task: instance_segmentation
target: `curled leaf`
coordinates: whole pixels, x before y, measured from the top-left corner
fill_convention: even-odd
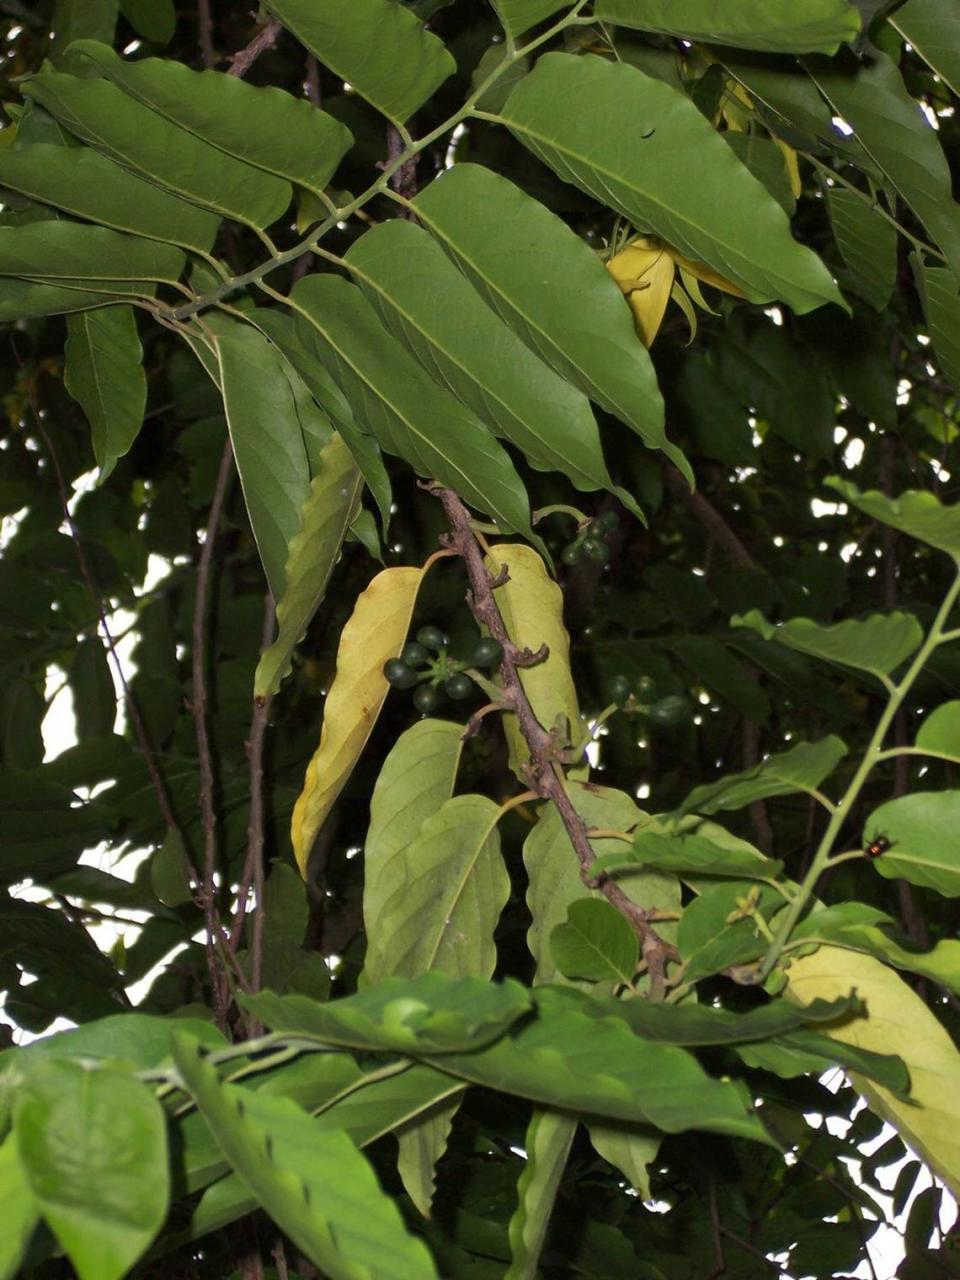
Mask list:
[[[380,572],[359,597],[340,638],[335,676],[326,701],[319,745],[307,768],[303,788],[294,808],[291,835],[297,863],[304,874],[313,841],[354,767],[373,728],[389,688],[382,669],[386,660],[398,656],[405,640],[424,569],[417,567],[394,567]]]

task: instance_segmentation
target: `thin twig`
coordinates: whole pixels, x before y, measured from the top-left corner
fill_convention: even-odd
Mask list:
[[[214,777],[207,719],[206,634],[210,573],[219,524],[233,465],[232,445],[228,438],[223,452],[212,497],[206,533],[197,566],[192,635],[192,709],[198,752],[200,783],[199,795],[204,842],[202,881],[202,897],[206,934],[206,952],[213,990],[216,1019],[222,1030],[226,1027],[227,997],[215,942],[220,930],[216,899],[215,875],[217,864],[217,820],[214,796]]]
[[[473,615],[503,647],[500,671],[504,699],[513,712],[532,756],[526,770],[531,789],[555,805],[575,851],[584,882],[599,889],[610,903],[628,919],[638,935],[650,978],[649,994],[653,1000],[663,997],[667,960],[675,955],[674,949],[655,933],[646,910],[632,901],[616,882],[604,877],[597,883],[591,871],[596,857],[587,834],[587,827],[570,798],[557,757],[556,746],[549,732],[540,724],[523,687],[517,668],[531,665],[547,655],[518,649],[509,637],[493,592],[501,582],[490,578],[466,507],[453,490],[437,486],[431,488],[442,503],[452,532],[445,540],[462,558],[470,584],[468,603]]]
[[[263,751],[271,704],[271,698],[255,700],[247,751],[249,764],[250,791],[246,866],[251,876],[255,901],[250,951],[250,982],[253,992],[259,991],[262,983],[263,942],[265,921],[263,852],[264,838],[263,771]],[[261,641],[261,648],[267,648],[273,640],[275,611],[273,596],[268,592],[265,598],[264,620]],[[260,1034],[262,1029],[258,1022],[248,1027],[248,1035]]]
[[[308,99],[316,108],[322,105],[321,85],[318,59],[312,54],[308,53],[306,58],[304,87],[305,87]]]
[[[210,0],[198,0],[198,39],[205,68],[213,69],[219,60],[213,42],[213,20]]]
[[[691,491],[687,483],[676,469],[665,463],[663,470],[664,480],[670,490],[684,501],[694,515],[716,541],[722,545],[731,561],[739,567],[760,571],[760,567],[750,554],[738,536],[716,508],[700,491]]]
[[[246,46],[233,55],[227,73],[240,78],[244,76],[262,52],[274,45],[278,36],[282,29],[281,23],[275,19],[270,19]]]

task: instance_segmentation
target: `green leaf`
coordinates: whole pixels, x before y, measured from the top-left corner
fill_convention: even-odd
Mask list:
[[[432,1107],[424,1114],[416,1117],[397,1131],[398,1149],[397,1169],[405,1190],[422,1216],[429,1218],[435,1190],[436,1166],[446,1150],[453,1120],[460,1105],[460,1099],[456,1098],[452,1103],[444,1101]]]
[[[644,1039],[684,1046],[732,1045],[779,1037],[812,1024],[832,1024],[861,1011],[861,1003],[853,996],[830,1000],[818,1000],[805,1007],[783,999],[776,999],[743,1013],[688,1001],[674,1005],[635,1000],[622,1000],[591,992],[591,1000],[608,1015],[623,1018],[635,1033]]]
[[[951,700],[934,709],[924,720],[917,733],[916,746],[922,750],[951,757],[960,761],[960,701]]]
[[[71,288],[67,286],[54,286],[10,278],[0,279],[0,322],[16,322],[27,318],[69,313],[119,301],[118,295],[126,290],[112,290],[112,286],[106,285],[104,293]],[[134,291],[146,294],[154,290],[144,283],[143,289]]]
[[[557,583],[549,576],[543,559],[531,548],[522,544],[501,543],[492,548],[486,562],[492,580],[497,581],[506,569],[506,579],[495,588],[495,598],[511,641],[519,648],[535,653],[545,644],[548,651],[544,661],[520,669],[519,678],[536,717],[549,730],[558,728],[562,736],[568,734],[571,742],[577,743],[583,731],[577,695],[570,665],[570,642],[563,618],[563,595]],[[524,781],[523,766],[529,759],[530,750],[513,714],[504,717],[504,730],[510,750],[510,765],[519,778]],[[586,778],[587,768],[581,764],[572,771],[574,778]]]
[[[220,1085],[215,1069],[203,1060],[199,1046],[181,1034],[174,1037],[174,1056],[183,1077],[227,1159],[278,1226],[306,1256],[334,1280],[353,1280],[364,1273],[399,1280],[428,1280],[437,1274],[425,1246],[406,1231],[397,1208],[381,1189],[370,1165],[342,1131],[318,1132],[302,1109],[289,1099],[267,1097],[235,1085]]]
[[[349,130],[332,116],[276,87],[254,87],[235,75],[210,70],[197,72],[174,60],[150,58],[133,62],[119,57],[110,47],[95,41],[81,41],[71,46],[70,59],[86,75],[90,64],[126,94],[168,121],[239,161],[295,183],[321,196],[353,140]]]
[[[39,103],[70,131],[136,175],[193,203],[255,227],[267,227],[285,211],[292,195],[289,183],[241,162],[166,121],[105,80],[82,78],[46,70],[22,83],[23,95]]]
[[[843,302],[824,265],[811,251],[793,240],[785,212],[740,162],[686,95],[626,64],[610,62],[593,55],[576,56],[555,53],[542,56],[531,74],[516,87],[499,116],[523,144],[565,179],[576,184],[644,230],[651,230],[694,261],[707,263],[758,302],[782,299],[800,315],[828,302]],[[695,163],[676,165],[676,155],[696,156]],[[597,117],[605,122],[601,132],[594,127]]]
[[[549,943],[554,928],[565,920],[571,903],[591,898],[591,891],[583,884],[578,860],[565,828],[554,806],[544,806],[536,825],[525,841],[523,855],[528,878],[527,903],[531,916],[531,925],[527,935],[528,947],[536,963],[535,983],[563,981],[555,966]],[[622,791],[570,782],[569,789],[575,808],[589,828],[624,830],[633,827],[643,816],[632,799]],[[678,882],[671,876],[654,872],[633,874],[621,881],[621,886],[634,901],[646,906],[654,904],[661,910],[679,910],[680,890]],[[610,838],[591,839],[591,847],[600,857],[623,848],[622,841]]]
[[[278,997],[269,992],[239,997],[243,1006],[256,1014],[266,1025],[277,1031],[294,1031],[348,1047],[398,1052],[412,1057],[477,1049],[496,1039],[533,1007],[531,993],[512,979],[497,985],[474,978],[453,978],[435,971],[412,979],[390,977],[352,996],[322,1004],[297,996]]]
[[[97,288],[99,281],[104,290],[112,292],[154,292],[153,288],[144,290],[138,286],[145,281],[176,282],[186,262],[182,250],[143,238],[122,234],[109,229],[65,221],[45,222],[4,230],[0,243],[0,275],[35,277],[45,280],[69,280],[78,288]],[[133,282],[136,287],[128,290],[126,282]]]
[[[173,37],[177,20],[177,14],[173,0],[120,0],[120,10],[137,33],[145,39],[158,44],[166,44]]]
[[[15,1130],[19,1157],[38,1206],[82,1280],[120,1280],[148,1248],[166,1217],[169,1193],[165,1119],[161,1107],[147,1087],[123,1072],[53,1060],[33,1068],[16,1093]]]
[[[368,1076],[372,1083],[364,1083],[364,1077],[354,1065],[349,1077],[339,1068],[327,1074],[332,1081],[340,1076],[341,1086],[325,1099],[319,1097],[319,1090],[305,1091],[296,1099],[306,1108],[324,1107],[312,1122],[319,1132],[344,1131],[357,1146],[364,1146],[416,1119],[451,1095],[461,1093],[465,1087],[463,1083],[429,1066],[414,1064],[398,1074],[378,1080],[379,1070]],[[237,1175],[230,1175],[212,1186],[206,1191],[193,1215],[190,1228],[182,1240],[196,1239],[211,1231],[217,1230],[254,1210],[257,1202]],[[308,1060],[314,1065],[324,1059],[331,1064],[353,1062],[344,1055],[311,1055]],[[278,1078],[277,1087],[282,1095],[288,1087]],[[273,1093],[269,1081],[258,1092]]]
[[[383,937],[375,953],[368,956],[365,971],[372,982],[390,973],[412,977],[433,970],[456,976],[491,976],[497,962],[493,933],[510,893],[510,881],[502,858],[497,823],[501,815],[500,807],[483,795],[460,795],[446,801],[438,811],[428,817],[412,842],[402,851],[402,878],[390,898],[384,904],[377,923]]]
[[[849,1045],[808,1029],[800,1029],[764,1042],[737,1046],[735,1051],[747,1065],[765,1070],[787,1079],[806,1074],[821,1075],[832,1067],[840,1066],[849,1071],[854,1071],[899,1095],[907,1094],[911,1078],[902,1059],[894,1055],[877,1053],[854,1045]]]
[[[760,799],[803,791],[810,793],[817,789],[847,753],[848,748],[836,735],[831,735],[814,743],[799,743],[786,752],[771,755],[756,766],[737,774],[728,775],[693,789],[677,811],[680,815],[692,812],[710,814],[723,810],[733,810],[744,807]]]
[[[876,520],[889,525],[921,541],[945,551],[956,560],[960,560],[960,505],[943,505],[935,495],[927,491],[908,490],[893,499],[877,490],[861,491],[855,484],[838,477],[830,477],[825,482],[846,500]]]
[[[949,269],[923,266],[917,254],[912,254],[911,260],[923,303],[924,311],[937,360],[944,374],[955,388],[960,388],[960,299],[957,276]]]
[[[456,69],[456,64],[439,39],[424,27],[406,7],[386,0],[352,0],[347,11],[338,0],[266,0],[265,7],[310,51],[362,97],[398,125],[407,120]]]
[[[960,791],[948,790],[940,792],[915,792],[900,797],[876,808],[864,826],[864,843],[868,843],[883,835],[890,841],[890,849],[871,861],[874,869],[888,879],[905,879],[914,884],[934,889],[945,896],[960,896]]]
[[[188,203],[141,179],[91,148],[35,144],[20,150],[0,149],[0,185],[35,200],[114,229],[205,252],[213,245],[219,221],[216,215]]]
[[[571,0],[492,0],[495,9],[505,29],[511,37],[516,37],[562,8],[568,8]]]
[[[722,644],[708,636],[688,635],[678,637],[673,644],[673,651],[679,659],[693,674],[696,681],[717,697],[730,704],[732,708],[760,724],[766,724],[771,710],[769,700],[746,663]]]
[[[960,211],[953,200],[950,170],[935,130],[931,127],[912,94],[906,89],[898,67],[884,54],[874,48],[869,59],[859,63],[856,75],[847,75],[830,62],[811,60],[807,68],[833,109],[854,130],[860,143],[934,237],[955,272],[960,272]]]
[[[849,619],[836,624],[824,626],[808,618],[795,618],[776,625],[767,622],[759,611],[753,610],[744,615],[736,615],[730,620],[733,626],[751,629],[768,641],[772,641],[794,650],[828,661],[866,671],[878,676],[888,676],[918,649],[923,640],[923,631],[913,615],[898,611],[882,614],[873,614],[862,620]]]
[[[504,178],[479,165],[457,164],[420,192],[413,203],[420,221],[439,241],[491,307],[539,358],[590,398],[633,428],[650,448],[661,449],[691,482],[692,474],[682,452],[665,439],[663,404],[649,355],[637,338],[629,304],[594,252],[561,219]],[[589,331],[583,330],[583,300],[589,299],[591,322]]]
[[[107,654],[99,635],[82,638],[75,650],[69,673],[69,680],[72,693],[77,736],[79,742],[112,734],[115,726],[117,697]]]
[[[633,1035],[619,1018],[595,1018],[587,998],[573,989],[534,988],[538,1016],[524,1021],[492,1045],[469,1054],[451,1053],[438,1062],[444,1070],[481,1086],[519,1095],[546,1106],[634,1122],[646,1121],[669,1133],[694,1128],[768,1141],[742,1084],[710,1078],[691,1054],[673,1046],[646,1042]]]
[[[100,470],[100,482],[110,474],[119,458],[128,452],[141,428],[146,404],[147,386],[142,362],[143,354],[132,306],[112,306],[78,313],[67,318],[68,336],[65,348],[64,382],[68,392],[81,405],[91,427],[93,451]]]
[[[881,930],[893,924],[892,919],[884,913],[859,903],[844,903],[813,912],[798,925],[791,936],[791,942],[801,944],[806,940],[822,942],[875,956],[896,968],[917,974],[960,994],[960,941],[951,938],[940,941],[929,951],[919,952],[902,945]]]
[[[275,693],[290,670],[292,654],[325,596],[327,587],[347,532],[358,511],[362,482],[353,458],[341,437],[335,433],[321,452],[320,467],[311,482],[309,495],[301,509],[299,530],[290,540],[285,568],[286,588],[277,605],[278,635],[272,645],[261,654],[254,680],[254,696],[263,698]]]
[[[414,842],[428,818],[436,814],[451,796],[463,746],[463,725],[455,722],[424,718],[405,731],[394,743],[378,775],[370,805],[370,822],[364,846],[363,916],[367,942],[366,974],[389,972],[392,938],[384,926],[384,910],[407,875],[406,849]]]
[[[640,1199],[645,1201],[652,1198],[649,1167],[656,1158],[662,1142],[662,1135],[650,1126],[618,1124],[614,1125],[594,1121],[587,1126],[591,1143],[599,1155],[620,1170],[631,1188],[636,1191]]]
[[[393,219],[369,230],[352,245],[344,260],[386,326],[442,385],[477,414],[495,434],[518,446],[536,469],[562,471],[579,489],[614,489],[603,458],[599,434],[587,399],[537,358],[491,310],[439,246],[423,229],[404,219]],[[636,508],[632,498],[620,490],[626,505]]]
[[[718,5],[712,0],[597,0],[595,17],[625,26],[692,41],[722,44],[761,51],[801,53],[815,52],[834,53],[840,44],[852,40],[861,29],[860,13],[845,0],[807,0],[799,7],[791,0],[746,0],[734,5]]]
[[[49,53],[53,61],[57,62],[72,41],[83,38],[92,38],[110,42],[114,37],[118,8],[118,0],[56,0],[53,23],[54,37]]]
[[[507,454],[480,420],[439,387],[382,327],[373,309],[356,287],[337,276],[307,276],[293,290],[292,301],[298,313],[297,331],[307,344],[311,328],[322,341],[320,354],[346,398],[386,451],[400,456],[420,474],[454,488],[465,501],[496,518],[505,529],[529,533],[529,509],[525,490]]]
[[[551,931],[550,942],[554,964],[566,977],[631,985],[639,962],[639,944],[636,934],[623,915],[602,898],[587,898],[572,902],[568,908],[567,919]]]
[[[38,878],[67,870],[75,864],[84,850],[94,846],[107,835],[107,811],[97,802],[77,805],[74,793],[70,789],[55,782],[42,769],[26,771],[7,768],[0,772],[0,818],[4,835],[0,851],[0,883],[13,883],[27,876]]]
[[[276,600],[282,600],[287,587],[287,563],[292,541],[301,529],[301,513],[312,492],[305,440],[306,434],[313,430],[308,418],[321,414],[291,367],[277,349],[256,328],[231,320],[219,320],[215,330],[215,343],[226,416],[251,525],[271,592]]]
[[[909,0],[887,17],[889,22],[927,63],[950,87],[955,94],[960,94],[960,28],[955,7],[947,0]]]
[[[758,959],[767,949],[769,940],[758,931],[756,920],[741,915],[741,904],[755,898],[757,912],[768,922],[773,911],[783,907],[784,899],[770,886],[742,882],[724,882],[699,894],[683,911],[677,935],[677,944],[684,962],[684,981],[694,982],[730,967]]]
[[[150,859],[150,884],[159,902],[171,908],[181,906],[194,900],[190,884],[189,866],[183,838],[178,828],[172,826],[167,829],[163,842]]]
[[[827,205],[838,248],[850,272],[854,289],[877,311],[883,311],[889,303],[896,281],[897,233],[893,225],[860,195],[836,185],[826,187]]]
[[[18,1273],[24,1253],[39,1219],[39,1208],[27,1182],[18,1153],[16,1136],[7,1136],[0,1146],[0,1220],[3,1224],[3,1230],[0,1234],[0,1280],[11,1280]]]
[[[351,406],[327,370],[321,358],[324,341],[312,327],[297,332],[293,317],[274,309],[257,309],[248,316],[280,349],[299,374],[317,402],[336,426],[351,452],[358,467],[380,510],[384,529],[389,525],[392,496],[391,484],[377,441],[356,422]]]
[[[35,1040],[28,1045],[15,1050],[14,1069],[32,1068],[35,1061],[51,1058],[76,1060],[93,1059],[111,1066],[122,1066],[145,1071],[169,1060],[171,1030],[182,1029],[212,1049],[226,1048],[227,1041],[212,1023],[195,1017],[173,1018],[140,1013],[134,1010],[106,1017]]]
[[[511,1264],[503,1280],[534,1280],[538,1273],[538,1263],[549,1225],[550,1219],[577,1127],[577,1120],[551,1111],[535,1109],[528,1126],[524,1143],[526,1161],[518,1183],[518,1202],[508,1228],[511,1248]]]
[[[766,879],[776,877],[782,871],[783,863],[760,856],[744,842],[741,849],[735,845],[719,844],[694,830],[671,834],[642,825],[635,834],[632,848],[621,846],[620,851],[603,855],[595,865],[595,874],[610,874],[642,865],[658,870],[726,877]]]

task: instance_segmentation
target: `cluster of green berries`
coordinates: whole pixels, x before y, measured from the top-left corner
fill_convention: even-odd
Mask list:
[[[399,657],[387,661],[383,669],[385,678],[392,687],[402,690],[414,689],[412,702],[421,713],[429,714],[437,708],[444,694],[452,700],[460,701],[470,697],[474,690],[474,682],[465,672],[470,668],[491,668],[498,664],[502,656],[502,646],[493,637],[479,637],[474,646],[470,661],[462,661],[449,656],[450,638],[437,627],[428,625],[419,629],[415,639],[405,645]]]
[[[682,723],[690,718],[692,708],[688,699],[678,695],[668,695],[657,699],[655,681],[649,676],[644,675],[633,681],[624,675],[618,673],[607,682],[607,693],[613,703],[617,703],[626,713],[640,716],[652,724],[661,727],[672,727]]]
[[[561,553],[561,560],[565,565],[572,566],[578,563],[585,557],[600,567],[608,565],[611,557],[607,537],[619,526],[619,516],[614,512],[607,512],[581,526],[575,539],[566,546]]]

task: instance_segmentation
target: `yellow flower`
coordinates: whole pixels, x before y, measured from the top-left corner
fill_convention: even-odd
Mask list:
[[[700,280],[734,296],[745,296],[736,286],[705,264],[692,261],[655,237],[638,237],[608,260],[605,265],[625,295],[633,311],[638,333],[647,348],[651,345],[662,323],[667,304],[672,296],[684,312],[691,327],[691,341],[696,331],[696,316],[691,300],[705,309],[710,310],[696,283]],[[677,269],[683,283],[676,282]]]

